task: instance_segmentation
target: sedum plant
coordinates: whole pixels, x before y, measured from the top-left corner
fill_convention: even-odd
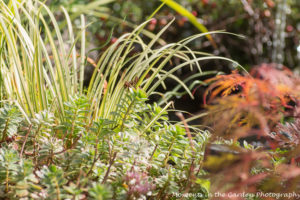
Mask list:
[[[208,188],[201,178],[204,173],[201,167],[203,148],[209,134],[205,132],[194,130],[195,140],[191,141],[186,136],[185,128],[179,125],[173,125],[166,121],[166,112],[157,116],[163,108],[145,103],[145,93],[140,89],[126,91],[136,102],[132,109],[119,128],[113,126],[116,122],[112,120],[99,118],[90,124],[85,124],[86,118],[73,115],[80,108],[85,108],[87,96],[78,96],[65,103],[72,115],[66,115],[64,120],[55,120],[51,111],[44,111],[37,115],[32,124],[28,123],[24,117],[17,130],[18,138],[1,143],[0,157],[1,161],[0,170],[1,185],[0,190],[2,197],[13,199],[27,198],[34,199],[83,199],[87,198],[94,199],[132,199],[150,197],[177,199],[173,194],[185,191],[201,191],[203,196],[207,195]],[[147,126],[155,119],[154,125]],[[131,112],[137,109],[144,112]],[[149,116],[143,120],[139,120],[144,116]],[[15,111],[14,115],[19,116]]]

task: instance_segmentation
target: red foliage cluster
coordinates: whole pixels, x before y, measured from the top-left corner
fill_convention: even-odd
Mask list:
[[[300,79],[287,69],[281,70],[276,69],[272,64],[268,65],[265,64],[255,68],[248,75],[241,75],[235,71],[231,74],[227,75],[220,75],[206,81],[211,83],[204,96],[204,101],[210,114],[205,121],[214,127],[214,131],[218,133],[217,135],[222,134],[236,140],[242,137],[251,135],[270,136],[270,132],[274,130],[279,121],[291,116],[296,117],[298,108],[300,90],[299,83]]]
[[[300,189],[300,168],[296,165],[300,164],[300,121],[299,117],[300,99],[300,78],[295,75],[285,67],[278,69],[276,64],[264,64],[252,69],[250,74],[242,75],[235,71],[231,74],[227,75],[220,75],[206,81],[210,84],[204,97],[208,114],[204,122],[213,128],[211,145],[207,146],[205,154],[204,168],[209,171],[216,185],[221,184],[216,188],[219,192],[221,187],[224,192],[281,192],[294,191]],[[232,145],[215,145],[215,141],[224,141],[224,139],[233,139]],[[249,142],[246,138],[252,138],[252,144],[260,144],[251,149],[245,141]],[[242,148],[236,143],[237,141],[246,147],[248,148]],[[225,188],[224,180],[228,183]]]

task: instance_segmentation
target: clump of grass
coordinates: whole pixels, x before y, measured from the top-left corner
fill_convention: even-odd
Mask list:
[[[89,25],[86,21],[84,15],[80,15],[79,30],[75,31],[67,11],[62,8],[67,24],[68,37],[63,36],[54,14],[43,2],[30,0],[21,2],[14,0],[7,2],[0,0],[0,39],[1,103],[6,105],[0,111],[0,119],[5,125],[1,130],[0,170],[1,194],[7,198],[60,199],[106,198],[119,199],[150,196],[161,198],[171,198],[173,192],[200,192],[205,195],[209,188],[209,182],[200,178],[203,173],[201,165],[203,146],[209,137],[208,133],[195,128],[187,129],[187,125],[174,124],[168,123],[167,112],[172,102],[164,102],[159,105],[146,103],[149,96],[154,94],[159,85],[165,86],[164,81],[168,78],[174,79],[193,97],[185,83],[171,73],[186,66],[199,69],[196,77],[203,75],[199,61],[209,59],[227,59],[193,51],[186,45],[196,39],[216,32],[204,33],[193,36],[176,43],[154,48],[160,37],[170,24],[154,36],[149,43],[145,43],[140,35],[148,21],[138,26],[130,33],[125,34],[103,52],[98,61],[94,63],[95,69],[88,88],[83,87],[85,68],[88,57],[86,50],[86,29]],[[135,173],[148,187],[138,194],[137,183],[128,181],[128,177]],[[179,58],[182,62],[168,71],[164,69],[174,57]],[[141,47],[143,51],[132,54],[136,45]],[[189,137],[186,137],[186,130],[189,130]]]
[[[63,37],[54,15],[44,3],[37,1],[29,1],[25,2],[11,1],[8,5],[1,1],[2,12],[0,21],[2,34],[1,39],[1,72],[3,80],[2,91],[9,100],[16,101],[27,117],[33,117],[37,113],[50,107],[60,117],[65,115],[63,103],[76,94],[87,93],[93,112],[93,117],[107,117],[110,112],[115,109],[123,94],[126,89],[125,84],[134,80],[138,80],[134,87],[141,87],[150,96],[160,84],[164,85],[164,79],[169,78],[174,79],[192,96],[187,86],[171,73],[181,68],[189,65],[198,69],[200,74],[203,73],[198,61],[209,59],[226,59],[191,51],[186,45],[196,39],[213,33],[205,33],[193,36],[177,43],[165,45],[159,48],[153,49],[154,45],[164,31],[168,28],[170,23],[162,30],[147,44],[139,36],[147,22],[143,23],[130,33],[124,34],[102,54],[96,65],[90,84],[85,93],[83,88],[85,65],[87,59],[86,50],[85,30],[87,26],[84,16],[79,17],[81,22],[78,35],[74,35],[74,32],[70,17],[64,8],[62,8],[67,24],[68,38]],[[178,66],[174,66],[169,72],[162,70],[175,56],[184,62]],[[134,45],[139,45],[144,51],[131,56]]]

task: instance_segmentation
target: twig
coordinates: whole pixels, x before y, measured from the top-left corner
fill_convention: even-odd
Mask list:
[[[108,176],[110,172],[111,167],[114,163],[115,159],[117,155],[117,152],[115,152],[112,159],[110,161],[109,166],[105,175],[103,179],[102,184],[104,184],[107,180]]]
[[[154,155],[154,154],[156,151],[158,147],[158,144],[156,144],[154,149],[152,153],[150,159],[149,157],[149,161],[151,161]]]
[[[22,158],[23,150],[24,152],[25,145],[27,141],[27,139],[30,133],[32,128],[32,124],[30,124],[30,125],[27,132],[25,136],[24,142],[23,142],[20,154],[20,158]]]
[[[71,146],[70,148],[63,149],[62,151],[58,152],[54,152],[53,155],[57,155],[65,152],[68,150],[73,149],[81,137],[81,134]]]
[[[187,181],[186,187],[183,193],[184,194],[188,193],[193,183],[193,180],[195,180],[195,176],[193,172],[194,172],[194,160],[193,158],[191,165],[190,164],[189,175]],[[185,196],[186,195],[182,195],[182,198],[179,200],[182,200]]]
[[[128,107],[128,109],[127,109],[125,114],[122,120],[121,129],[120,127],[120,132],[123,132],[124,126],[125,128],[125,123],[127,119],[127,117],[131,109],[135,102],[135,100],[133,100]]]
[[[253,16],[255,13],[251,6],[250,5],[246,0],[241,0],[241,1],[244,6],[244,8],[250,16]]]
[[[191,148],[193,153],[192,162],[190,166],[189,173],[189,175],[187,181],[186,187],[183,194],[188,193],[193,183],[194,178],[195,180],[194,167],[195,169],[194,162],[195,156],[196,154],[195,149],[193,143],[192,137],[187,123],[182,113],[178,112],[176,112],[176,114],[180,119],[183,123],[185,127],[187,135],[189,139]],[[181,199],[183,199],[184,196],[185,195],[183,195]]]
[[[88,170],[87,176],[89,176],[92,171],[94,166],[96,162],[100,157],[102,155],[100,152],[98,156],[97,157],[98,152],[98,148],[99,140],[98,137],[95,145],[95,154],[94,159],[89,171]]]
[[[80,183],[80,178],[82,174],[82,169],[80,168],[79,174],[77,178],[76,184],[77,188],[81,188],[79,187]]]
[[[191,147],[194,155],[195,155],[195,150],[192,139],[192,136],[189,129],[187,122],[186,122],[184,117],[182,113],[178,112],[175,113],[178,118],[179,116],[179,118],[183,123],[186,130],[186,131],[190,144]]]

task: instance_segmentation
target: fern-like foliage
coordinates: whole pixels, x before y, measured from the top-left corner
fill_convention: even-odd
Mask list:
[[[136,88],[129,88],[126,92],[125,98],[121,100],[117,110],[110,114],[114,116],[115,126],[117,127],[116,131],[124,131],[124,128],[132,128],[138,130],[142,130],[146,128],[149,123],[157,116],[159,117],[151,126],[151,130],[155,130],[163,126],[159,121],[165,121],[168,119],[166,111],[155,103],[152,105],[145,103],[148,99],[146,93],[140,88],[134,89]],[[149,132],[150,130],[146,130],[144,131]]]
[[[9,139],[17,134],[17,131],[19,124],[22,120],[21,114],[17,107],[5,104],[5,106],[1,108],[0,109],[0,143],[5,142]]]
[[[203,147],[210,135],[206,132],[201,133],[198,129],[190,129],[193,136],[192,140],[186,136],[186,128],[180,124],[175,125],[168,122],[166,107],[146,103],[148,97],[142,88],[132,88],[125,89],[126,95],[114,112],[107,118],[100,118],[93,119],[89,114],[90,105],[85,95],[70,97],[70,100],[64,103],[65,117],[58,118],[51,108],[39,112],[29,119],[30,123],[22,116],[16,107],[5,105],[1,110],[2,125],[8,121],[7,129],[9,133],[8,137],[17,136],[12,140],[6,140],[0,144],[0,195],[5,198],[14,199],[117,199],[147,198],[151,197],[159,199],[171,196],[174,191],[178,193],[183,190],[200,193],[206,196],[209,189],[209,181],[200,177],[205,173],[201,167]],[[133,182],[133,177],[138,180]],[[6,129],[2,128],[2,132]]]
[[[58,128],[60,131],[59,137],[61,137],[65,143],[66,148],[70,148],[78,139],[81,136],[88,126],[89,122],[88,116],[89,108],[89,103],[86,97],[80,96],[76,96],[74,97],[70,97],[70,101],[64,103],[64,107],[66,115],[65,116],[62,120],[61,124]]]

